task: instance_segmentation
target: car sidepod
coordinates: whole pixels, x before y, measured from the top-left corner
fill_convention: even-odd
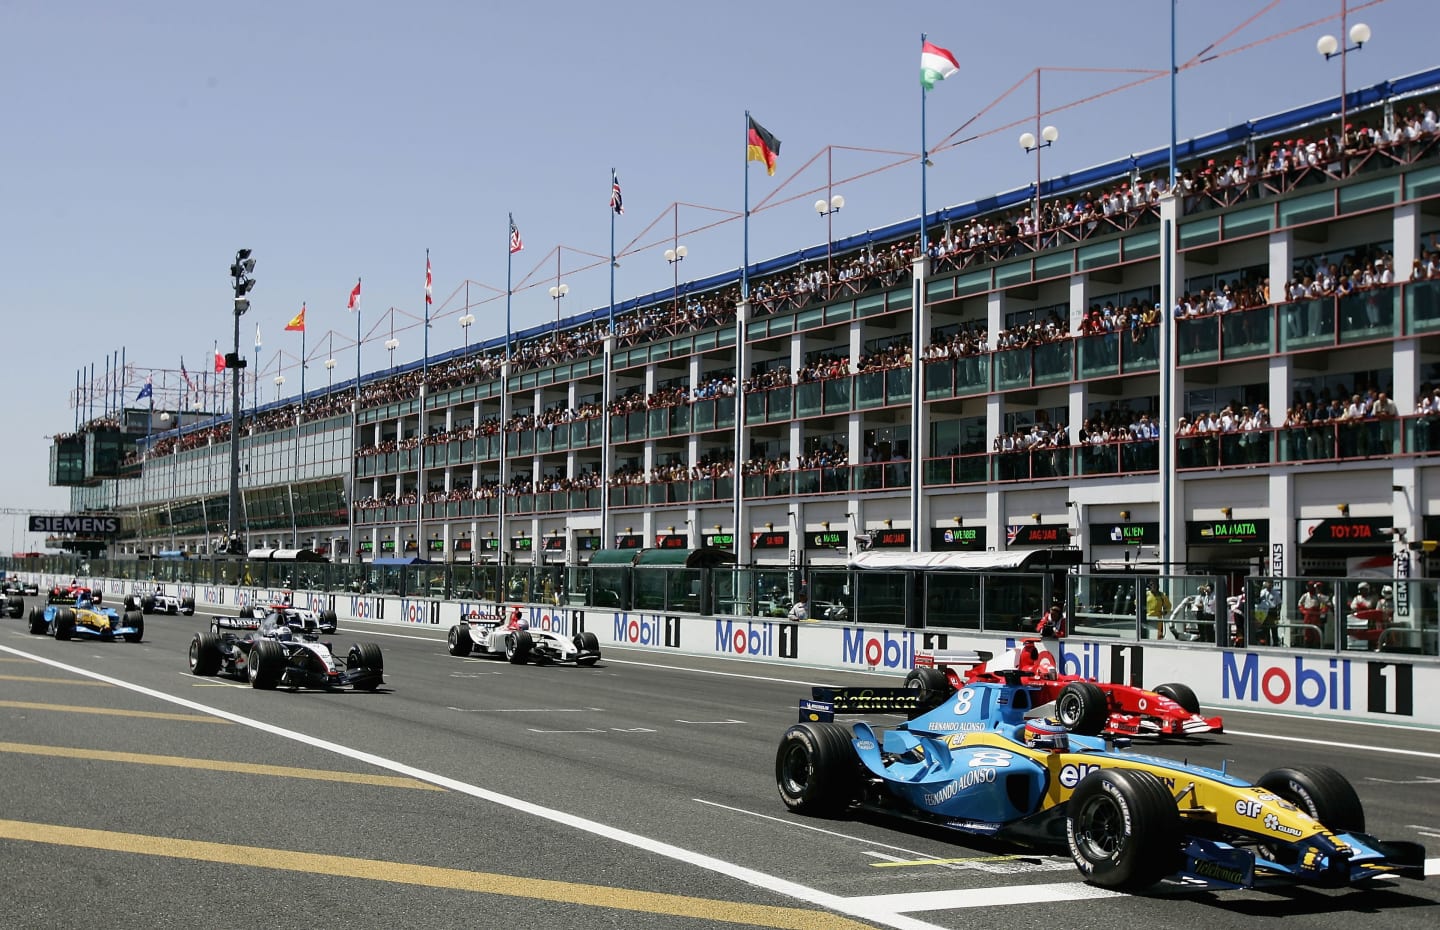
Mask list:
[[[943,737],[917,734],[904,729],[889,729],[878,735],[867,723],[854,724],[854,744],[858,757],[867,770],[881,779],[886,790],[909,806],[941,819],[965,821],[977,827],[983,823],[1001,824],[1025,818],[1035,811],[1043,795],[1048,775],[1046,767],[1034,759],[998,744],[967,745],[967,736],[959,734]]]

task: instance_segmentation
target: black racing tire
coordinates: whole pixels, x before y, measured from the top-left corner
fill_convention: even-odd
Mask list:
[[[1109,714],[1106,697],[1100,686],[1094,682],[1078,681],[1064,685],[1055,701],[1056,716],[1064,727],[1071,732],[1082,735],[1099,735],[1108,723]]]
[[[250,684],[255,689],[270,690],[276,688],[284,672],[286,661],[283,647],[273,640],[257,639],[251,647],[247,660],[247,673]]]
[[[25,615],[25,602],[23,597],[15,595],[11,595],[6,598],[5,606],[7,615],[13,618],[19,618]]]
[[[189,615],[193,615],[195,608],[195,601],[193,596],[187,596],[180,601],[180,612]]]
[[[125,626],[134,627],[135,632],[124,634],[124,639],[128,642],[137,643],[143,641],[144,631],[144,618],[143,613],[136,611],[125,611],[122,622]]]
[[[1170,699],[1178,704],[1188,712],[1194,714],[1200,714],[1200,703],[1193,690],[1187,685],[1180,683],[1166,683],[1158,686],[1154,689],[1157,694]]]
[[[1350,782],[1338,770],[1322,765],[1298,765],[1274,769],[1259,778],[1257,784],[1293,804],[1332,831],[1362,834],[1366,828],[1366,818],[1363,806]]]
[[[379,672],[383,671],[384,667],[383,656],[379,647],[370,643],[358,644],[352,644],[349,654],[353,658],[358,658],[359,667]]]
[[[76,614],[69,608],[61,608],[56,611],[54,618],[54,637],[58,640],[69,640],[73,639],[76,622]]]
[[[338,618],[335,610],[326,609],[318,612],[317,616],[319,624],[323,627],[328,627],[334,630],[338,630]]]
[[[33,635],[45,635],[48,631],[48,623],[44,616],[44,611],[37,607],[31,609],[28,616],[28,625],[29,633]]]
[[[1066,837],[1072,860],[1087,881],[1103,888],[1134,892],[1149,888],[1180,867],[1183,839],[1182,825],[1175,800],[1161,780],[1150,772],[1130,769],[1100,769],[1083,778],[1074,791],[1066,809]]]
[[[222,642],[219,636],[210,631],[199,631],[194,634],[189,649],[188,662],[191,673],[198,676],[213,676],[219,672],[223,660]]]
[[[830,722],[810,722],[792,725],[783,735],[776,753],[775,776],[779,794],[788,808],[799,813],[828,817],[841,816],[861,794],[861,768],[851,741],[851,731],[846,725]]]
[[[448,651],[450,655],[463,657],[470,655],[474,645],[468,625],[464,624],[456,624],[450,628],[448,635]]]
[[[506,635],[504,648],[506,660],[512,664],[524,664],[529,660],[533,647],[533,640],[528,630],[517,630]]]
[[[576,664],[582,666],[593,666],[600,660],[600,646],[597,635],[589,630],[575,634],[573,641],[577,648],[583,652],[592,653],[576,660]]]
[[[368,643],[361,644],[357,643],[351,645],[347,658],[347,669],[356,670],[363,670],[375,673],[375,677],[355,686],[368,691],[374,691],[382,682],[381,674],[384,666],[382,653],[378,646]]]
[[[133,610],[140,609],[140,605],[134,594],[128,594],[124,596],[123,605],[124,610],[128,611]]]
[[[140,605],[141,611],[146,614],[150,614],[155,612],[157,607],[157,600],[152,596],[146,596],[141,598]]]
[[[950,684],[944,672],[939,669],[931,667],[918,667],[910,670],[904,680],[904,688],[920,692],[920,705],[909,714],[911,719],[929,712],[941,706],[951,694]]]

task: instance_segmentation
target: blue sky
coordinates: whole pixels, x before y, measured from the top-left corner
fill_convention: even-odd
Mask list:
[[[251,357],[258,322],[262,400],[274,399],[277,372],[297,391],[300,336],[281,329],[307,303],[308,388],[323,384],[331,330],[340,372],[353,375],[356,319],[344,309],[350,287],[363,275],[364,370],[383,367],[393,321],[399,363],[420,357],[425,249],[435,270],[432,352],[461,346],[464,280],[475,303],[506,287],[506,214],[513,211],[527,248],[514,258],[513,328],[554,320],[556,257],[569,292],[566,315],[606,305],[610,168],[618,169],[627,211],[617,222],[618,246],[636,241],[617,273],[618,300],[671,286],[664,252],[679,221],[686,279],[739,267],[743,232],[738,220],[685,235],[743,209],[745,109],[783,142],[775,178],[750,165],[751,203],[775,195],[749,224],[752,261],[826,240],[826,225],[810,206],[827,182],[827,145],[838,183],[919,152],[919,33],[956,54],[962,69],[928,96],[928,138],[979,137],[937,154],[927,177],[931,210],[1032,183],[1036,164],[1015,142],[1035,114],[1034,68],[1043,68],[1041,106],[1047,110],[1100,94],[1097,100],[1045,116],[1062,134],[1042,158],[1048,176],[1168,143],[1169,91],[1166,78],[1114,94],[1103,92],[1144,75],[1066,69],[1167,69],[1170,4],[1159,0],[902,3],[790,0],[766,4],[578,3],[525,4],[440,0],[217,4],[159,0],[112,3],[0,0],[0,80],[7,101],[0,298],[12,398],[0,414],[6,450],[0,510],[66,510],[69,493],[47,486],[48,436],[72,429],[74,374],[121,350],[140,373],[124,396],[130,402],[151,368],[159,385],[177,385],[180,359],[196,373],[233,337],[228,265],[238,247],[255,249],[257,285],[241,328],[242,354]],[[1315,53],[1315,40],[1339,24],[1302,25],[1340,12],[1339,0],[1179,0],[1178,58],[1183,62],[1220,40],[1213,60],[1180,74],[1177,111],[1181,138],[1339,93],[1341,66]],[[1369,23],[1374,38],[1346,63],[1351,88],[1436,66],[1432,5],[1426,0],[1351,1],[1351,20]],[[837,239],[919,213],[919,167],[914,162],[834,186],[847,205],[831,219]],[[504,335],[504,297],[473,307],[472,341]],[[0,547],[41,548],[18,515],[0,513]]]

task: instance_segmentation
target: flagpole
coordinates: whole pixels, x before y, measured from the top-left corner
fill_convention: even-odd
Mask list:
[[[418,435],[423,439],[426,434],[426,402],[428,398],[428,340],[430,327],[431,282],[430,253],[426,248],[426,272],[423,298],[424,308],[424,330],[422,348],[422,379],[419,389],[419,408],[417,412]],[[417,501],[416,534],[417,545],[416,556],[429,560],[430,552],[424,536],[423,528],[426,488],[424,482],[424,462],[423,445],[416,448],[416,491]]]
[[[509,225],[506,242],[507,254],[506,318],[506,348],[505,359],[508,363],[511,353],[511,306],[512,284],[513,250],[511,239],[512,233],[509,231],[514,229],[513,212],[509,216]]]
[[[921,81],[921,96],[922,100],[920,125],[921,133],[921,200],[919,241],[921,255],[925,254],[928,250],[926,223],[927,201],[927,178],[928,156],[926,129],[926,109],[927,91],[924,81]],[[923,55],[927,34],[922,32],[920,37]],[[913,529],[912,536],[919,536],[918,529]],[[917,333],[915,339],[919,338]]]
[[[422,373],[422,380],[428,381],[428,340],[430,329],[430,308],[431,300],[430,279],[430,255],[428,247],[426,253],[427,285],[424,297],[424,327]]]
[[[748,150],[750,126],[750,112],[745,110],[745,137],[747,141],[747,153],[742,165],[744,172],[743,248],[742,257],[742,301],[747,300],[749,295],[748,278],[748,236],[750,212],[748,195],[749,161]],[[745,376],[741,373],[737,372],[737,382]],[[741,415],[737,410],[737,421]]]
[[[358,419],[360,400],[361,356],[361,318],[362,308],[358,299],[355,308],[357,324],[357,360],[355,394],[355,414]],[[357,288],[362,283],[362,279],[357,277]]]
[[[737,308],[735,324],[736,358],[733,441],[732,468],[732,532],[734,540],[733,549],[739,565],[747,564],[751,558],[750,546],[745,543],[750,539],[749,529],[741,524],[745,514],[743,465],[744,459],[745,394],[744,383],[748,373],[746,368],[745,329],[749,314],[748,256],[749,202],[749,151],[751,124],[750,112],[745,110],[745,136],[747,149],[742,164],[744,172],[743,248],[742,263],[742,288],[740,304]]]
[[[611,449],[610,408],[613,389],[613,351],[616,344],[615,317],[615,270],[616,266],[614,193],[618,180],[616,169],[612,167],[612,198],[609,212],[610,226],[610,255],[608,332],[603,345],[602,416],[602,453],[600,498],[601,548],[613,545],[610,523],[608,476],[611,472],[613,453]]]
[[[507,255],[506,320],[506,351],[501,370],[501,408],[500,455],[497,471],[499,483],[498,544],[495,588],[498,602],[503,602],[509,592],[505,582],[508,482],[504,479],[509,453],[508,431],[504,427],[510,417],[510,402],[508,388],[508,378],[512,363],[511,328],[512,278],[515,227],[513,213],[509,213],[506,245]]]
[[[306,387],[305,381],[306,365],[306,331],[303,324],[301,329],[302,343],[302,349],[300,362],[301,376],[301,414],[303,415],[305,401]]]
[[[609,286],[609,310],[608,321],[610,330],[613,334],[615,322],[615,270],[616,264],[615,241],[615,220],[616,212],[614,208],[614,189],[619,180],[615,170],[612,166],[612,205],[609,211],[610,225],[610,263]]]

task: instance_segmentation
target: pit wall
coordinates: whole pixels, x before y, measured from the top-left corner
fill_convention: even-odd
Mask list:
[[[1279,650],[1236,650],[1194,645],[1074,638],[1045,644],[1058,658],[1061,673],[1150,687],[1169,681],[1187,683],[1206,707],[1290,712],[1326,718],[1359,719],[1440,729],[1440,701],[1415,699],[1419,696],[1440,694],[1440,664],[1431,658],[1378,653],[1330,654],[1288,654]],[[569,636],[581,631],[594,632],[602,646],[620,646],[701,656],[745,658],[796,667],[893,673],[898,686],[918,651],[945,649],[1003,651],[1017,640],[968,634],[826,623],[626,612],[600,609],[520,605],[531,626]],[[490,603],[294,591],[292,599],[297,606],[335,610],[341,629],[352,620],[445,630],[463,618],[490,618],[510,609]],[[228,612],[247,604],[280,601],[292,592],[256,588],[165,584],[165,593],[195,598],[197,613],[216,609]],[[97,578],[80,580],[115,600],[154,591],[154,584]],[[72,579],[41,575],[41,589]]]

